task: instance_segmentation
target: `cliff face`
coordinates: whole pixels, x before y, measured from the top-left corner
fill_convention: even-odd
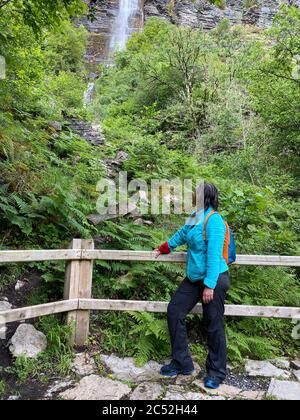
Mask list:
[[[265,28],[270,27],[276,13],[282,4],[294,5],[300,7],[300,0],[226,0],[226,6],[222,9],[212,5],[208,1],[198,0],[185,0],[181,1],[173,0],[145,0],[144,12],[146,20],[153,16],[161,17],[180,25],[187,25],[193,27],[198,27],[202,26],[205,29],[212,29],[225,17],[234,24],[238,23],[255,25],[261,28]]]
[[[139,0],[140,9],[131,19],[129,31],[133,32],[140,29],[143,25],[144,21],[154,16],[163,18],[175,24],[197,27],[201,26],[205,29],[213,29],[224,18],[228,19],[234,24],[238,23],[255,25],[261,28],[266,28],[271,25],[275,14],[283,3],[300,7],[300,0],[226,0],[226,6],[222,9],[212,5],[209,1],[199,0]],[[92,5],[95,12],[95,19],[91,22],[86,16],[79,21],[90,31],[90,41],[86,56],[87,61],[92,65],[108,61],[110,46],[110,41],[116,28],[115,25],[118,13],[119,5],[122,0],[84,0]]]
[[[110,50],[110,43],[114,33],[117,29],[116,24],[119,8],[120,0],[85,0],[93,9],[94,20],[89,20],[86,16],[81,18],[79,23],[84,25],[90,33],[90,38],[86,58],[91,65],[107,62]],[[128,31],[131,33],[138,30],[143,27],[144,21],[144,17],[143,12],[144,2],[143,0],[139,0],[139,8],[130,20]]]

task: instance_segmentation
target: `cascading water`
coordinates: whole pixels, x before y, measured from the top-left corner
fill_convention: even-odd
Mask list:
[[[117,18],[114,24],[113,32],[110,43],[110,51],[112,52],[124,50],[126,48],[126,44],[132,33],[137,30],[139,25],[136,24],[135,21],[142,21],[142,13],[141,0],[120,0]]]
[[[84,106],[86,107],[92,103],[95,89],[95,84],[94,82],[90,82],[85,92],[84,93]]]

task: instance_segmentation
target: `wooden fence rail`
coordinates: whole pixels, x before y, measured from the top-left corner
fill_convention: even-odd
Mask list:
[[[0,263],[22,263],[38,261],[51,261],[66,260],[64,294],[64,300],[62,301],[22,308],[8,310],[0,313],[0,326],[6,323],[30,319],[51,314],[66,313],[66,323],[74,325],[71,341],[76,345],[80,346],[84,345],[88,337],[89,329],[90,311],[141,311],[165,313],[168,306],[167,302],[97,299],[92,299],[92,277],[94,260],[117,260],[153,262],[163,262],[186,263],[186,253],[174,253],[157,257],[155,253],[150,251],[135,251],[95,250],[93,240],[74,239],[70,245],[69,249],[61,250],[52,250],[0,251]],[[300,307],[280,307],[237,305],[225,305],[225,316],[274,318],[291,319],[300,319]],[[300,256],[239,255],[235,264],[240,265],[273,266],[285,266],[300,267]],[[202,305],[198,303],[192,313],[202,313]]]

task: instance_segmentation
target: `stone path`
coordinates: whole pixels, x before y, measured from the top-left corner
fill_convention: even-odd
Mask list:
[[[162,378],[159,374],[160,365],[152,360],[143,367],[136,367],[133,358],[120,358],[114,355],[97,355],[97,363],[92,356],[84,353],[78,353],[72,365],[73,378],[64,379],[61,383],[57,382],[46,392],[45,399],[56,398],[68,400],[195,400],[240,400],[283,399],[300,400],[300,382],[295,373],[300,371],[296,369],[297,361],[292,364],[285,359],[261,362],[253,361],[247,361],[245,367],[246,374],[238,374],[236,381],[240,384],[236,386],[225,383],[217,390],[207,390],[204,386],[200,374],[201,368],[195,363],[196,370],[194,375],[189,377],[181,376],[174,378]],[[279,373],[283,373],[281,378]],[[287,376],[291,380],[286,380]]]

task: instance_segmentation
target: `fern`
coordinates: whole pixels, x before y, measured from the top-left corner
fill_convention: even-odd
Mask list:
[[[165,319],[159,319],[150,313],[142,312],[130,312],[131,317],[135,320],[136,323],[129,334],[135,338],[135,343],[134,347],[135,351],[135,359],[137,365],[143,365],[151,359],[158,360],[169,355],[170,351],[169,340],[169,335],[167,327],[167,323]]]

